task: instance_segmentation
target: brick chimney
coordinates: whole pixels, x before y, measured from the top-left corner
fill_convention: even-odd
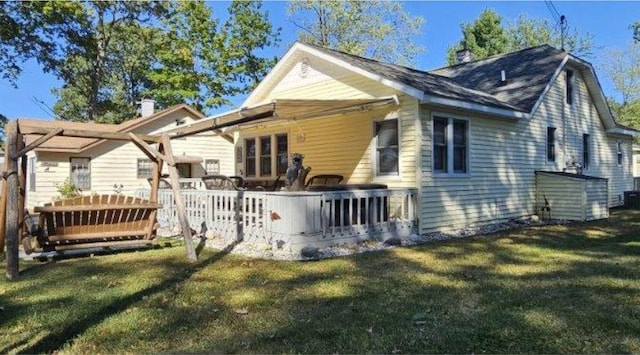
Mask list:
[[[151,99],[143,99],[139,102],[140,104],[140,117],[145,118],[153,115],[155,110],[155,101]]]
[[[473,52],[466,48],[463,48],[463,49],[456,51],[455,56],[456,54],[456,64],[467,63],[473,61],[475,58]]]

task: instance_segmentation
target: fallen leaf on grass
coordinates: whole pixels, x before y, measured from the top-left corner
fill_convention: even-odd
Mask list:
[[[244,315],[248,314],[248,310],[245,308],[242,308],[238,309],[234,309],[233,312],[237,314]]]

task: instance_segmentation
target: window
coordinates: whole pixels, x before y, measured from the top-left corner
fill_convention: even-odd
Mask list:
[[[34,192],[36,191],[36,174],[37,162],[35,157],[32,157],[28,158],[28,163],[29,185],[29,191]]]
[[[285,133],[279,134],[245,139],[244,150],[245,175],[248,177],[256,177],[258,173],[262,177],[270,177],[276,175],[281,175],[285,174],[288,167],[288,135]]]
[[[566,102],[568,105],[572,105],[573,103],[574,80],[574,74],[573,70],[566,70]]]
[[[448,120],[441,118],[434,118],[433,149],[434,159],[434,172],[446,172],[448,164],[447,163],[447,128]]]
[[[443,173],[464,174],[468,172],[468,151],[469,147],[468,140],[468,121],[442,117],[434,117],[433,122],[433,168],[435,173]]]
[[[153,169],[153,164],[151,160],[147,159],[138,159],[137,162],[137,178],[140,179],[147,179],[152,177]]]
[[[71,181],[75,186],[76,188],[81,189],[87,190],[91,188],[91,181],[90,162],[90,158],[70,158],[70,177]]]
[[[205,162],[205,173],[208,174],[219,174],[220,172],[220,163],[218,159],[206,159]]]
[[[589,134],[583,134],[583,161],[582,168],[586,170],[587,169],[589,168],[590,158],[590,138]]]
[[[398,119],[390,119],[387,120],[375,122],[376,146],[376,153],[377,175],[397,175],[399,172],[399,150],[398,127]]]
[[[178,172],[179,178],[192,178],[192,167],[191,163],[176,163],[176,168]]]
[[[622,142],[617,141],[619,142],[616,143],[617,147],[617,163],[618,165],[622,165],[623,159],[622,146]]]
[[[246,176],[251,177],[256,175],[256,139],[245,139],[245,166]]]
[[[556,150],[555,146],[556,132],[556,128],[552,127],[548,127],[547,130],[547,161],[551,162],[555,162],[556,158]]]
[[[276,135],[277,153],[277,162],[276,167],[278,175],[282,175],[286,174],[286,171],[288,167],[288,140],[286,134]]]
[[[272,169],[271,165],[272,155],[271,145],[272,146],[271,140],[271,136],[260,137],[260,170],[261,176],[271,176]]]

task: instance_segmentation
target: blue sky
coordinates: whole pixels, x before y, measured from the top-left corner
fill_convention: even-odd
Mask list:
[[[473,21],[484,8],[491,8],[497,11],[505,20],[514,19],[524,12],[530,17],[542,17],[553,21],[553,17],[543,1],[477,1],[473,2],[461,1],[409,1],[404,3],[405,9],[413,15],[422,16],[425,20],[421,35],[414,38],[426,48],[426,52],[416,59],[416,68],[424,70],[434,69],[445,65],[446,49],[461,38],[460,23]],[[569,26],[574,27],[583,32],[593,33],[596,47],[594,57],[588,60],[595,66],[604,91],[607,96],[619,97],[603,71],[598,69],[602,63],[602,54],[612,47],[625,48],[633,37],[628,25],[640,20],[640,1],[553,1],[557,11],[567,17]],[[0,112],[11,119],[21,117],[46,118],[50,116],[32,101],[34,97],[52,107],[56,100],[51,94],[51,89],[61,84],[53,76],[43,73],[35,62],[28,62],[23,67],[24,71],[18,82],[18,88],[14,89],[4,81],[0,82]],[[276,1],[267,1],[264,5],[274,26],[282,28],[282,40],[279,46],[269,50],[269,54],[281,57],[295,40],[296,30],[286,17],[286,2]],[[216,13],[224,13],[225,2],[213,2],[209,5],[214,8]],[[236,105],[241,103],[245,97],[238,97],[233,100]],[[226,111],[232,107],[224,107],[208,113]]]

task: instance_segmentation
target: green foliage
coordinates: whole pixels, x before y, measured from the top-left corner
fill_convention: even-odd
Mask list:
[[[254,1],[234,1],[228,8],[229,18],[223,23],[213,17],[211,8],[202,2],[178,2],[172,14],[163,20],[166,32],[157,52],[158,66],[149,73],[151,88],[147,93],[162,106],[185,102],[200,110],[217,107],[229,103],[227,97],[248,92],[255,87],[275,62],[275,58],[268,59],[260,57],[257,52],[278,42],[279,29],[274,31],[265,13],[261,11],[261,3]]]
[[[447,61],[450,65],[455,63],[455,52],[461,49],[465,48],[473,52],[475,59],[482,59],[494,55],[506,52],[508,48],[508,38],[501,24],[502,17],[496,11],[486,8],[474,22],[470,23],[463,23],[461,26],[463,37],[458,43],[448,49],[447,56]]]
[[[57,191],[61,198],[70,198],[78,196],[80,196],[80,190],[73,183],[70,178],[66,178],[62,183],[55,183],[54,185]]]
[[[544,44],[548,44],[558,48],[564,48],[573,54],[582,58],[588,58],[593,55],[592,50],[594,48],[593,35],[588,32],[584,34],[574,28],[567,28],[564,38],[564,44],[559,28],[545,19],[537,18],[530,18],[523,14],[513,21],[508,21],[506,27],[502,22],[502,17],[492,9],[485,9],[474,22],[461,25],[463,37],[460,41],[449,48],[447,52],[447,61],[449,65],[455,64],[455,52],[465,46],[474,53],[475,59],[483,59],[490,56],[523,49]]]
[[[13,80],[19,73],[18,59],[36,58],[46,72],[51,72],[63,82],[62,87],[52,90],[58,99],[53,110],[60,119],[76,121],[93,121],[107,123],[118,123],[135,115],[136,102],[146,96],[152,96],[163,107],[184,102],[194,105],[200,110],[219,106],[228,102],[226,97],[247,92],[258,83],[275,60],[262,58],[257,52],[277,42],[279,32],[273,30],[259,1],[235,1],[228,6],[229,15],[224,24],[213,18],[211,9],[204,1],[164,2],[136,1],[14,1],[0,4],[0,74]],[[27,40],[18,40],[22,33]]]
[[[564,42],[558,26],[555,26],[546,19],[542,18],[530,18],[523,14],[514,21],[510,22],[507,26],[506,31],[508,38],[508,51],[515,51],[526,48],[544,44],[548,44],[557,48],[563,48],[575,55],[582,58],[589,58],[593,56],[592,50],[594,47],[593,35],[587,31],[583,36],[576,28],[567,28],[564,38]]]
[[[355,0],[337,1],[303,0],[305,1],[290,1],[288,11],[289,15],[295,25],[300,29],[298,36],[301,41],[361,56],[365,56],[382,61],[403,64],[413,64],[415,56],[424,52],[424,48],[409,37],[419,34],[424,21],[423,17],[414,17],[407,13],[400,2],[390,1],[359,1]]]
[[[0,148],[4,148],[5,132],[5,126],[8,121],[8,118],[5,116],[1,114],[0,115]]]

